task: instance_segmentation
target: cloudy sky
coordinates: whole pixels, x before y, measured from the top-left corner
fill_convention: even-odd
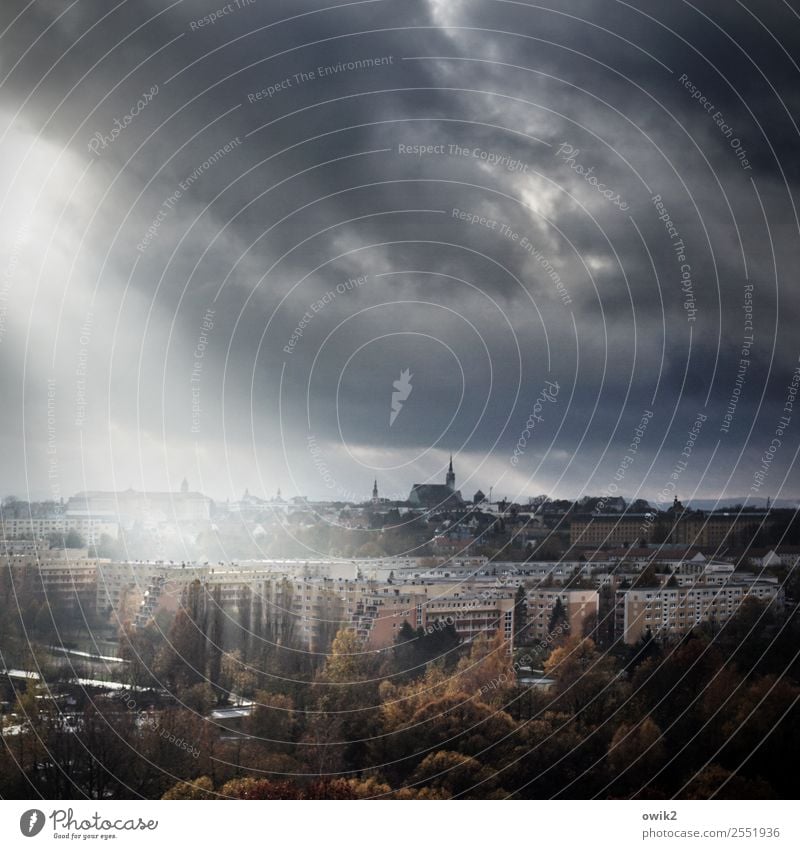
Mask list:
[[[450,452],[465,496],[480,488],[513,498],[613,493],[657,499],[671,480],[681,497],[797,497],[800,408],[785,407],[798,361],[798,134],[800,7],[785,0],[681,2],[589,0],[364,0],[336,3],[313,0],[67,2],[4,0],[0,14],[0,408],[3,492],[32,497],[67,496],[80,488],[177,488],[182,478],[216,498],[236,497],[243,491],[342,499],[366,496],[376,476],[383,495],[404,495],[414,481],[442,480]]]

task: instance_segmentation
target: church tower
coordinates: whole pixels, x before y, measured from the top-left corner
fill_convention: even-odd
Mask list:
[[[375,479],[373,488],[372,493],[372,503],[377,504],[379,500],[379,496],[377,484],[377,480]]]
[[[448,471],[446,477],[446,485],[451,491],[455,491],[455,475],[453,470],[452,455],[450,455],[450,459]]]

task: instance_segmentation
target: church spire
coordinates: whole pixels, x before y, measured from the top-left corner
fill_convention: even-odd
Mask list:
[[[372,492],[372,499],[373,503],[377,503],[379,499],[379,495],[378,491],[377,480],[375,479]]]
[[[453,468],[452,455],[451,453],[448,470],[446,477],[446,485],[451,491],[455,491],[455,474]]]

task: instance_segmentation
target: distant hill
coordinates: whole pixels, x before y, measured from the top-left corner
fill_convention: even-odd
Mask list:
[[[709,510],[730,507],[741,504],[745,504],[750,507],[766,507],[766,500],[762,498],[754,500],[747,501],[747,496],[741,496],[739,497],[725,498],[717,500],[713,499],[695,499],[688,502],[687,505],[694,509]],[[800,499],[777,499],[770,502],[771,507],[776,508],[787,508],[796,509],[800,503]]]

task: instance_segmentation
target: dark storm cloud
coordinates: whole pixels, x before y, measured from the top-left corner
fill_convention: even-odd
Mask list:
[[[156,486],[180,479],[187,468],[220,495],[262,482],[325,495],[306,444],[312,432],[344,491],[364,489],[374,467],[403,466],[385,477],[399,489],[438,471],[448,451],[462,452],[462,474],[479,468],[469,486],[507,485],[509,493],[596,491],[607,483],[644,408],[656,410],[646,448],[623,487],[652,495],[660,489],[699,410],[708,416],[701,444],[680,488],[746,493],[799,355],[790,317],[796,313],[797,220],[790,194],[796,187],[798,17],[784,4],[570,2],[547,9],[509,2],[380,2],[318,5],[257,1],[197,26],[219,3],[122,3],[103,18],[86,4],[44,4],[3,6],[2,113],[22,135],[13,157],[40,131],[65,186],[43,192],[54,199],[39,227],[57,234],[50,285],[57,298],[72,267],[66,314],[48,309],[48,289],[33,304],[37,334],[50,334],[61,321],[55,361],[24,337],[25,312],[4,342],[29,348],[24,422],[12,416],[3,450],[13,457],[24,435],[35,459],[45,449],[42,380],[58,378],[61,480],[67,490],[82,486],[75,419],[76,365],[87,356],[93,449],[84,448],[89,485],[108,486],[108,467]],[[512,470],[507,459],[547,379],[563,387],[522,464]],[[159,93],[96,158],[87,147],[94,134],[109,132],[154,85]],[[201,428],[193,432],[191,377],[207,310],[214,311],[200,369]],[[746,282],[751,282],[755,343],[740,386]],[[392,384],[409,367],[414,387],[401,416],[389,427]],[[2,379],[9,398],[22,397],[19,357],[4,360]],[[83,355],[79,329],[88,311],[94,316],[92,339]],[[719,428],[736,386],[738,403],[729,433]],[[678,238],[659,219],[652,195],[660,195]],[[580,170],[588,169],[619,201],[604,198]],[[376,68],[347,70],[346,62],[379,58]],[[13,191],[21,194],[38,173],[21,172]],[[741,450],[747,455],[730,484],[725,479]],[[718,440],[714,472],[699,478]],[[14,487],[25,485],[22,464],[11,471]],[[402,151],[401,146],[432,146],[425,156]],[[32,255],[16,275],[39,270]],[[79,193],[68,191],[91,161]],[[688,288],[681,286],[681,265],[690,265]],[[676,239],[683,240],[685,261],[676,260]],[[487,220],[470,224],[452,210]]]

